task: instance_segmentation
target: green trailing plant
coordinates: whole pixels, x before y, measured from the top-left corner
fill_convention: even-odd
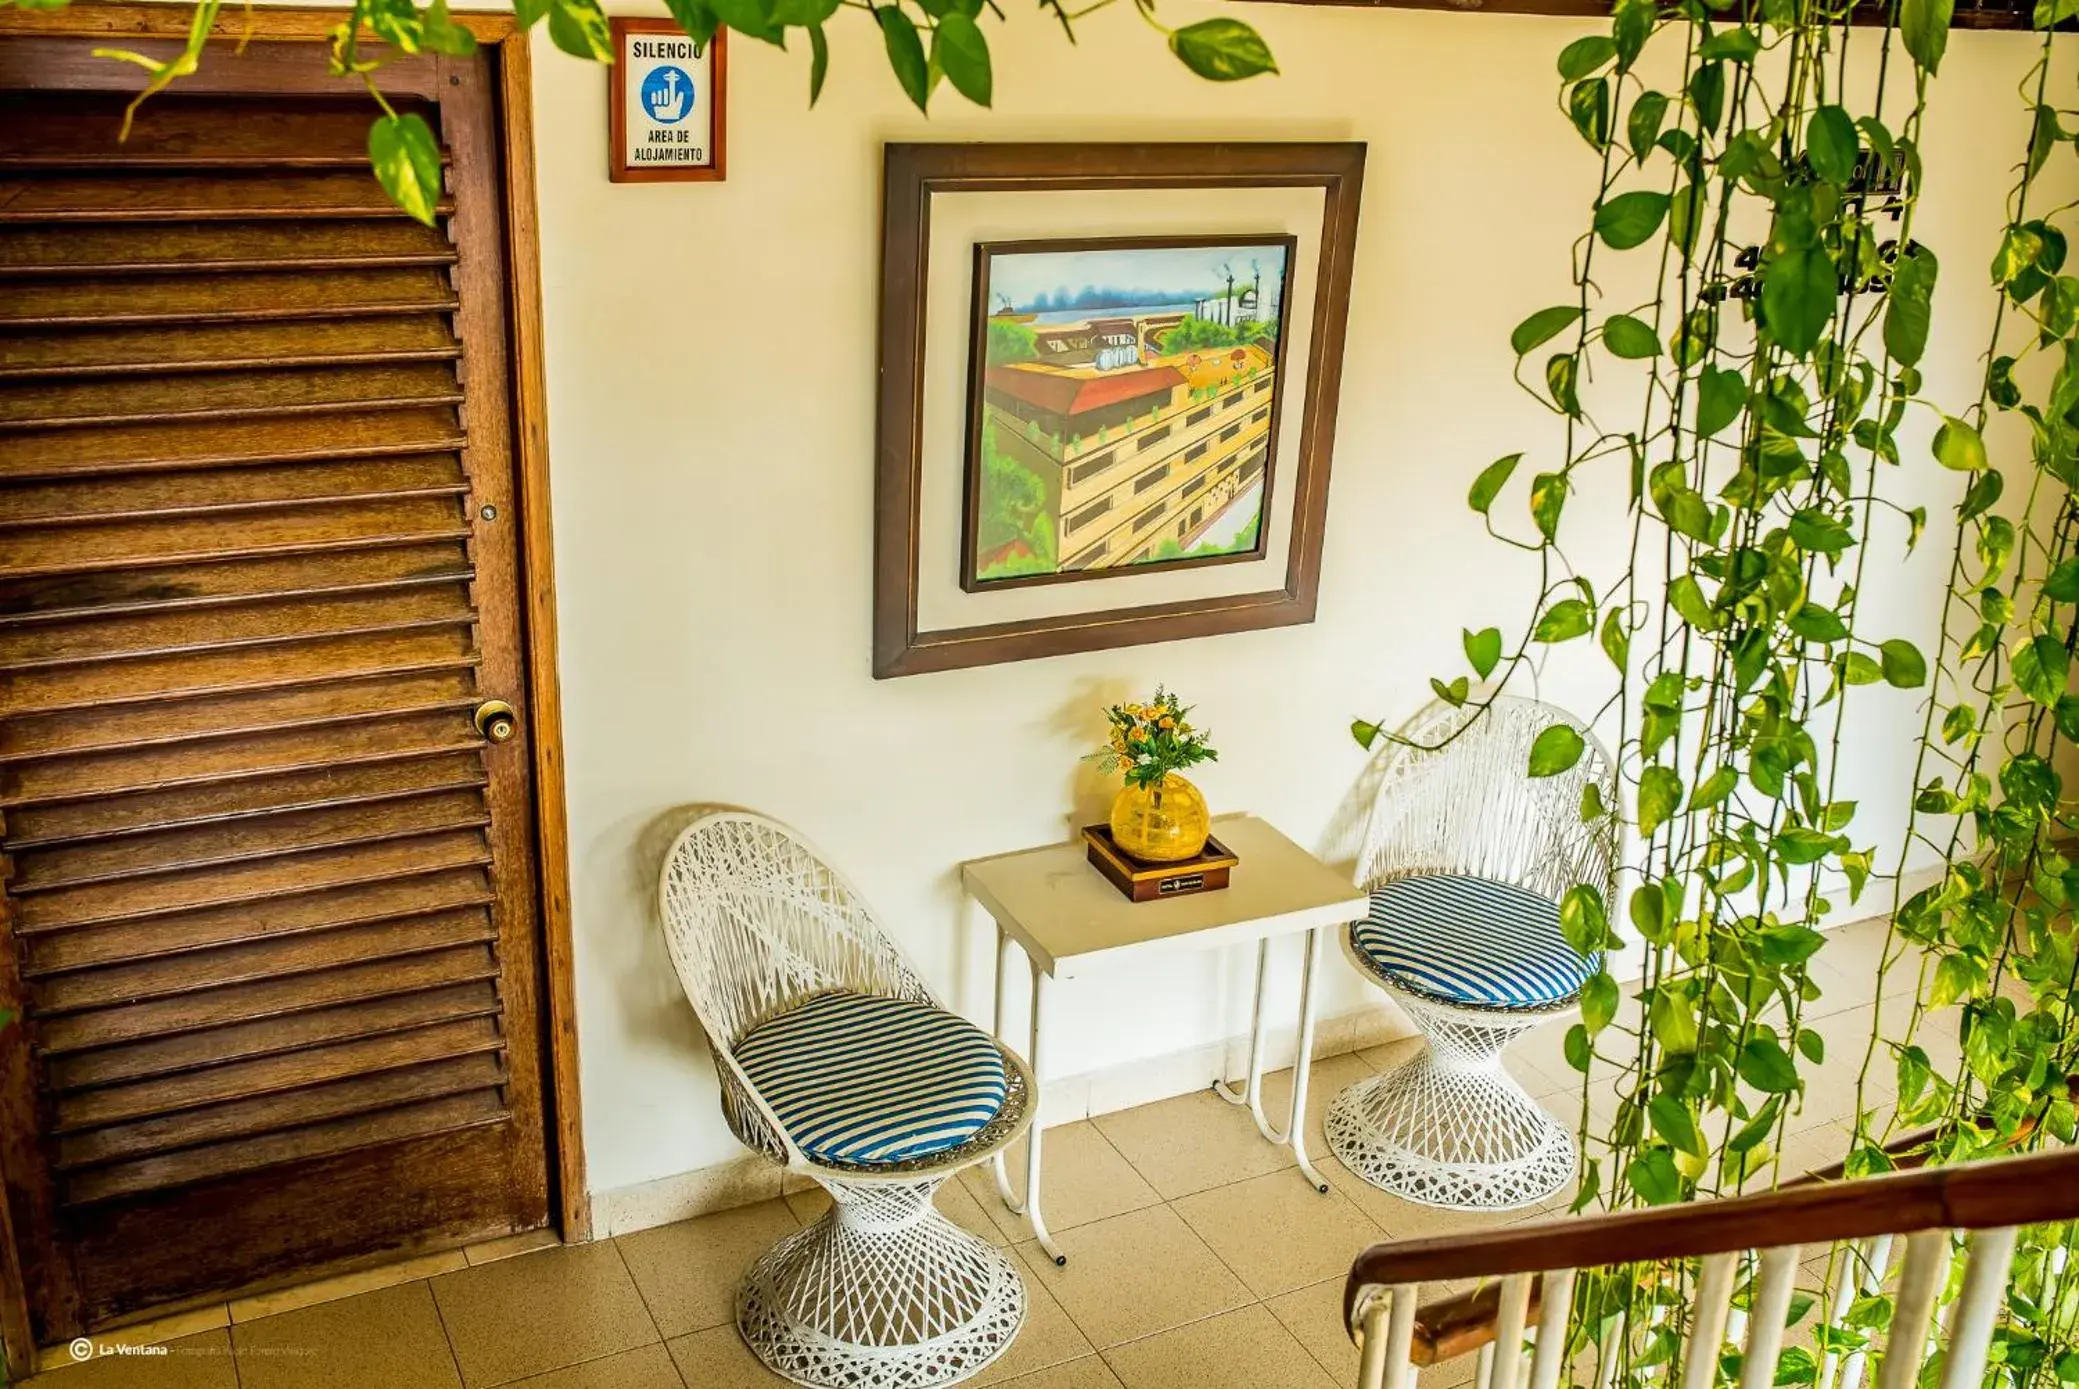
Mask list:
[[[857,11],[878,30],[890,70],[908,99],[924,111],[942,84],[984,108],[993,102],[994,71],[986,23],[1005,18],[997,0],[665,0],[672,19],[701,47],[723,28],[786,49],[791,34],[805,38],[809,55],[809,102],[818,100],[830,67],[826,27],[845,9]],[[372,169],[391,200],[420,222],[432,225],[441,184],[438,142],[423,116],[389,106],[372,77],[382,65],[404,55],[468,56],[476,47],[475,37],[441,0],[352,0],[331,36],[331,71],[338,78],[361,81],[378,109],[367,142]],[[1224,14],[1173,28],[1158,17],[1155,0],[1129,0],[1183,66],[1208,81],[1235,81],[1278,71],[1263,36],[1246,22]],[[581,59],[606,63],[612,57],[609,21],[598,0],[513,0],[513,14],[524,29],[544,22],[555,46]],[[217,29],[224,0],[195,0],[185,44],[166,59],[119,48],[96,49],[97,55],[145,70],[148,83],[129,108],[120,137],[141,104],[197,70]],[[1037,0],[1071,43],[1079,20],[1117,1],[1099,0],[1073,7],[1067,0]],[[0,6],[63,9],[71,0],[0,0]]]
[[[1601,1060],[1618,1074],[1619,1116],[1589,1161],[1579,1202],[1660,1204],[1735,1188],[1772,1163],[1799,1095],[1799,1056],[1816,1062],[1823,1044],[1802,1013],[1817,994],[1807,968],[1837,896],[1858,897],[1873,868],[1833,783],[1842,712],[1862,685],[1924,686],[1927,662],[1911,642],[1858,629],[1856,601],[1873,540],[1888,544],[1884,476],[1899,465],[1899,429],[1915,400],[1927,319],[1912,322],[1909,295],[1870,292],[1899,277],[1888,260],[1921,257],[1911,238],[1928,63],[1918,59],[1911,102],[1886,111],[1881,89],[1855,114],[1843,75],[1857,33],[1819,7],[1772,5],[1749,18],[1622,0],[1608,33],[1572,43],[1559,58],[1563,110],[1601,162],[1590,230],[1577,245],[1572,299],[1529,316],[1512,334],[1522,382],[1562,421],[1563,451],[1527,481],[1528,526],[1511,529],[1497,507],[1525,457],[1511,454],[1481,471],[1468,500],[1499,539],[1537,555],[1543,578],[1536,617],[1511,648],[1497,628],[1464,634],[1472,676],[1434,682],[1440,697],[1465,703],[1473,677],[1500,685],[1544,648],[1593,641],[1608,659],[1625,805],[1584,805],[1584,817],[1622,816],[1631,828],[1637,881],[1622,902],[1578,886],[1562,902],[1562,924],[1584,954],[1624,946],[1611,924],[1621,914],[1640,942],[1636,1010],[1608,972],[1591,981],[1567,1059],[1585,1075]],[[1577,569],[1566,557],[1570,501],[1593,472],[1623,479],[1629,547],[1612,573]],[[1533,748],[1529,775],[1557,775],[1582,755],[1578,736],[1556,727]],[[1659,91],[1639,74],[1649,47],[1678,49],[1680,80]],[[1647,281],[1637,302],[1609,302],[1600,284]],[[1862,36],[1888,62],[1898,30]]]
[[[1918,960],[1914,1013],[1901,1037],[1871,1039],[1870,1062],[1895,1069],[1899,1104],[1892,1116],[1860,1115],[1857,1165],[1882,1166],[1879,1143],[1902,1128],[1937,1127],[1931,1155],[1945,1161],[2074,1138],[2071,1076],[2079,1065],[2071,911],[2079,869],[2067,853],[2079,816],[2055,764],[2079,733],[2079,700],[2067,688],[2079,611],[2079,556],[2072,488],[2079,480],[2079,279],[2065,273],[2067,207],[2042,208],[2041,176],[2076,159],[2062,113],[2046,102],[2054,38],[2048,32],[2021,89],[2030,120],[1989,281],[1999,300],[1982,389],[1957,428],[2003,441],[1965,456],[1972,475],[1953,540],[1934,687],[1916,757],[1914,802],[1907,846],[1934,850],[1947,868],[1941,881],[1894,902],[1887,974],[1911,945]],[[1957,1007],[1964,1066],[1944,1075],[1916,1039],[1927,1011]],[[2053,2],[2039,9],[2038,21],[2054,24],[2071,10]]]
[[[2075,1140],[2074,1077],[2079,1071],[2079,970],[2072,913],[2079,877],[2071,846],[2079,815],[2059,770],[2079,733],[2079,700],[2068,689],[2079,629],[2079,513],[2079,279],[2065,272],[2072,206],[2045,196],[2044,176],[2076,168],[2071,113],[2049,99],[2056,30],[2076,13],[2069,0],[2043,0],[2033,16],[2042,34],[2036,60],[2019,84],[2027,130],[1988,279],[1997,304],[1978,397],[1942,428],[1964,449],[1944,460],[1971,473],[1951,543],[1932,691],[1916,753],[1913,798],[1897,883],[1913,847],[1935,851],[1944,866],[1940,880],[1915,892],[1895,891],[1878,987],[1908,959],[1915,973],[1905,1025],[1871,1035],[1864,1059],[1851,1172],[1882,1170],[1900,1145],[1921,1161],[1952,1162]],[[2006,1320],[1995,1339],[1992,1372],[2015,1384],[2079,1384],[2079,1284],[2071,1267],[2072,1229],[2031,1230],[2021,1243]],[[1940,1012],[1952,1018],[1960,1061],[1944,1067],[1926,1042],[1929,1016]],[[1888,1110],[1868,1103],[1879,1070],[1895,1077],[1897,1104]]]
[[[1915,846],[1937,851],[1943,877],[1926,891],[1891,893],[1887,968],[1910,957],[1921,971],[1907,1016],[1874,1011],[1853,1137],[1839,1151],[1851,1174],[2071,1139],[2079,1033],[2071,912],[2079,866],[2065,849],[2077,814],[2057,771],[2059,743],[2079,737],[2079,702],[2066,689],[2079,623],[2079,278],[2065,273],[2066,234],[2033,191],[2052,161],[2073,158],[2073,116],[2046,98],[2053,30],[2079,10],[2072,0],[2042,0],[2043,52],[2023,85],[2028,134],[1991,279],[2002,305],[1978,400],[1933,401],[1921,376],[1941,264],[1913,234],[1923,183],[1920,130],[1948,43],[1945,0],[1898,0],[1883,26],[1850,27],[1848,6],[1808,0],[1751,0],[1742,6],[1616,0],[1607,31],[1573,41],[1558,55],[1559,108],[1598,161],[1599,177],[1566,300],[1527,316],[1512,333],[1518,381],[1560,421],[1548,462],[1513,453],[1481,469],[1467,498],[1495,538],[1537,559],[1536,612],[1513,639],[1496,626],[1462,634],[1469,672],[1431,680],[1438,698],[1476,709],[1551,648],[1593,642],[1611,672],[1598,723],[1615,730],[1623,793],[1615,806],[1591,796],[1579,813],[1624,821],[1632,870],[1620,901],[1578,885],[1560,901],[1561,926],[1583,954],[1620,950],[1588,984],[1564,1054],[1581,1077],[1584,1169],[1574,1208],[1669,1204],[1792,1177],[1780,1158],[1812,1069],[1827,1062],[1812,961],[1846,908],[1880,911],[1876,855],[1837,783],[1843,729],[1868,686],[1912,691],[1927,704],[1910,821],[1893,882]],[[1626,1380],[1664,1375],[1694,1289],[1694,1267],[1612,1269],[1583,1278],[1573,1334]],[[2026,1239],[1991,1375],[2079,1383],[2066,1230]],[[1952,560],[1939,649],[1930,654],[1863,618],[1863,588],[1923,541],[1929,515],[1903,499],[1934,468],[1954,471],[1963,499],[1936,523]],[[1617,495],[1627,542],[1616,564],[1574,565],[1568,540],[1611,532],[1608,511],[1583,521],[1583,496]],[[1820,1353],[1861,1345],[1891,1312],[1881,1288],[1820,1337]],[[1533,746],[1526,775],[1557,775],[1583,755],[1579,735],[1556,726]],[[1960,1005],[1961,1062],[1945,1069],[1919,1035],[1927,1013]],[[1814,1381],[1813,1351],[1797,1347],[1776,1368],[1779,1385]],[[1896,1112],[1875,1104],[1874,1065],[1897,1077]],[[1614,1118],[1597,1122],[1587,1097],[1600,1084],[1613,1091]],[[1365,746],[1392,734],[1365,720],[1352,729]]]

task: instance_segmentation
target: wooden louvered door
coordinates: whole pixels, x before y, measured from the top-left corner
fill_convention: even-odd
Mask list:
[[[262,44],[147,103],[127,144],[114,143],[129,77],[70,40],[0,39],[0,849],[5,855],[0,984],[23,1004],[23,1029],[3,1068],[9,1208],[37,1338],[50,1344],[132,1312],[548,1223],[538,915],[521,627],[502,216],[490,59],[420,61],[384,76],[393,102],[432,121],[449,154],[447,202],[434,229],[395,214],[368,172],[369,101],[323,76],[322,44]],[[518,737],[492,744],[474,717],[492,699],[517,707]]]

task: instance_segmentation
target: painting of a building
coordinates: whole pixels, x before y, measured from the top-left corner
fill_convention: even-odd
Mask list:
[[[1260,553],[1261,523],[1274,447],[1285,273],[1291,247],[1279,237],[1236,241],[983,249],[977,303],[996,306],[977,327],[978,358],[971,403],[965,581],[970,588],[1121,572],[1129,567],[1246,558]]]

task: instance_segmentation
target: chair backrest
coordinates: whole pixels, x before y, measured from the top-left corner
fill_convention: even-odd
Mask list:
[[[1358,882],[1369,888],[1406,876],[1449,873],[1476,876],[1516,886],[1556,900],[1575,883],[1589,883],[1608,896],[1614,878],[1617,843],[1614,817],[1582,821],[1583,792],[1593,784],[1608,807],[1616,805],[1615,762],[1587,726],[1557,707],[1520,697],[1498,696],[1485,711],[1434,701],[1398,732],[1401,739],[1382,751],[1376,794],[1359,859]],[[1557,776],[1532,778],[1527,772],[1532,744],[1550,726],[1564,723],[1581,734],[1585,749],[1576,764]]]
[[[705,1029],[716,1044],[731,1049],[755,1026],[820,994],[839,989],[936,1003],[927,986],[879,925],[859,893],[800,836],[775,820],[745,812],[725,811],[703,815],[681,833],[665,858],[659,899],[667,941],[677,974]]]
[[[676,973],[716,1054],[722,1074],[725,1112],[740,1138],[790,1162],[800,1157],[735,1061],[734,1048],[755,1026],[820,994],[838,990],[939,1003],[919,974],[879,925],[858,891],[800,836],[777,821],[747,812],[723,811],[702,815],[682,831],[665,857],[660,886],[660,915]]]

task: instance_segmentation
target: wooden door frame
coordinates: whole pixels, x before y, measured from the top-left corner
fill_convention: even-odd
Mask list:
[[[568,843],[552,541],[529,35],[507,14],[458,12],[452,17],[484,43],[496,46],[500,113],[498,139],[504,183],[516,486],[520,517],[520,605],[527,670],[536,859],[538,866],[548,1072],[546,1125],[557,1227],[564,1242],[585,1242],[592,1233],[582,1140]],[[23,35],[124,39],[185,37],[192,13],[189,4],[75,2],[66,10],[0,9],[0,39]],[[19,1380],[34,1372],[36,1353],[10,1211],[0,1200],[0,1332],[8,1375]],[[257,7],[218,15],[216,36],[261,41],[323,41],[340,21],[343,9]]]

